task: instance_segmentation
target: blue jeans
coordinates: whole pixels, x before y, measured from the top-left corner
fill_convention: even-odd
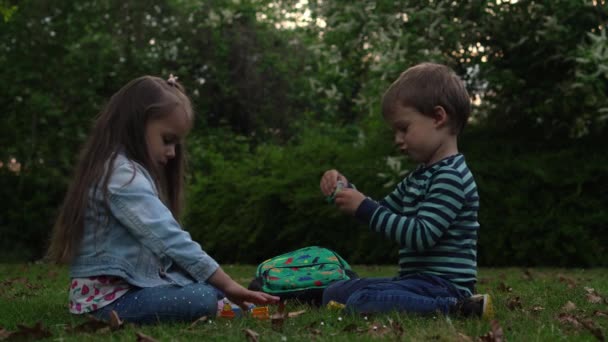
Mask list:
[[[447,314],[460,298],[465,297],[465,293],[457,289],[448,281],[436,276],[423,274],[414,274],[395,278],[364,278],[339,281],[326,288],[323,295],[323,306],[332,300],[346,305],[347,310],[359,313],[377,313],[395,311],[425,314],[434,313],[438,311]]]
[[[152,324],[162,322],[191,322],[203,316],[215,317],[218,299],[223,298],[223,294],[207,283],[194,283],[182,287],[173,285],[147,288],[136,288],[129,291],[115,301],[91,313],[98,319],[108,320],[112,311],[116,311],[120,319],[124,321],[139,324]]]

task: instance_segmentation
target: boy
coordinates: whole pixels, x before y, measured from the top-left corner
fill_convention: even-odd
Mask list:
[[[323,304],[333,301],[345,304],[348,309],[358,312],[385,312],[394,310],[421,313],[441,312],[488,318],[494,315],[489,295],[473,295],[476,281],[476,253],[479,200],[475,182],[462,154],[458,152],[457,139],[467,121],[470,111],[470,98],[463,83],[453,71],[444,65],[423,63],[407,69],[385,92],[382,104],[383,117],[394,130],[394,141],[399,150],[420,164],[383,200],[375,202],[355,189],[342,174],[335,170],[325,171],[320,183],[321,190],[326,196],[334,194],[335,203],[341,211],[354,215],[373,230],[400,244],[399,259],[399,276],[394,278],[367,278],[342,281],[333,284],[324,291]],[[346,185],[343,189],[335,191],[339,181]]]

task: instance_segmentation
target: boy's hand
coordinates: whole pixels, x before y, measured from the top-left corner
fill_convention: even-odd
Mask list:
[[[334,202],[340,210],[346,213],[353,215],[356,211],[365,198],[363,194],[357,190],[349,188],[345,188],[335,194]]]
[[[345,185],[348,184],[348,180],[341,174],[337,170],[333,169],[325,172],[322,177],[320,182],[320,186],[322,193],[326,196],[330,196],[336,188],[338,181],[342,181]]]

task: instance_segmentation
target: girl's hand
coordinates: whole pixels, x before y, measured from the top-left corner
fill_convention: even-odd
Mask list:
[[[240,306],[244,311],[244,312],[248,310],[248,303],[252,303],[260,305],[271,304],[275,304],[279,302],[280,298],[272,295],[261,292],[249,290],[236,283],[226,288],[224,293],[229,300],[234,303]]]
[[[350,188],[344,188],[335,194],[334,202],[338,208],[342,211],[353,216],[356,211],[365,198],[363,194],[357,190]]]
[[[278,303],[281,298],[264,293],[255,291],[250,291],[230,278],[220,267],[207,279],[207,282],[223,292],[230,301],[240,306],[244,311],[242,312],[248,311],[248,303],[252,303],[261,305]]]
[[[337,170],[333,169],[325,172],[322,177],[320,183],[321,192],[326,196],[331,195],[336,188],[338,180],[344,182],[342,183],[348,184],[348,180],[341,174]]]

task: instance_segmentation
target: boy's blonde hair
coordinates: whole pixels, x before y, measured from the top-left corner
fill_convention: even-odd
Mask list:
[[[457,76],[453,70],[444,65],[432,63],[422,63],[409,68],[403,72],[397,80],[391,84],[384,94],[382,102],[382,113],[385,118],[392,116],[398,107],[412,107],[424,115],[433,116],[435,106],[442,106],[448,116],[448,124],[452,132],[457,135],[461,133],[467,121],[471,111],[470,98],[463,81]]]

